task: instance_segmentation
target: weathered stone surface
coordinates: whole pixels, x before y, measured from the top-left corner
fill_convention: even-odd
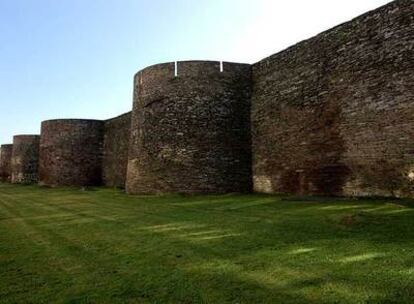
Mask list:
[[[414,31],[414,1],[400,0],[368,13],[261,61],[253,66],[252,133],[254,189],[260,192],[290,192],[306,194],[371,195],[393,195],[408,196],[414,194]]]
[[[13,149],[11,163],[11,183],[37,183],[38,179],[38,171],[39,151],[40,135],[18,135],[13,137]]]
[[[39,180],[40,184],[54,186],[62,185],[75,186],[82,186],[101,185],[102,175],[102,151],[104,128],[104,122],[96,120],[72,119],[60,119],[58,120],[51,120],[42,122],[41,131],[40,147],[39,166]]]
[[[0,146],[0,181],[3,182],[10,182],[11,180],[11,161],[13,145],[11,144],[5,144]]]
[[[131,112],[122,115],[105,121],[104,132],[103,158],[102,173],[103,185],[111,187],[125,188],[127,166],[128,160],[128,150],[130,134],[131,116]]]
[[[149,67],[136,74],[135,81],[128,168],[127,173],[127,192],[134,193],[177,192],[187,193],[242,192],[251,191],[251,157],[249,116],[250,110],[251,73],[250,65],[223,62],[223,71],[220,72],[220,62],[189,61],[177,63],[178,77],[174,76],[174,62]]]
[[[40,149],[40,182],[49,185],[100,185],[126,187],[129,193],[181,192],[188,193],[245,192],[253,190],[260,192],[283,192],[305,194],[340,195],[375,195],[414,196],[414,0],[397,0],[252,65],[224,63],[222,72],[219,62],[197,61],[178,62],[178,75],[175,77],[175,63],[161,64],[149,67],[136,74],[134,81],[134,103],[132,112],[107,121],[73,120],[56,120],[43,122]],[[10,180],[10,165],[11,147],[2,146],[0,174],[2,180]]]

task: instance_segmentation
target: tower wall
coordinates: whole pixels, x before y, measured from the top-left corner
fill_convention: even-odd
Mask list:
[[[10,182],[11,180],[11,161],[13,146],[12,144],[5,144],[0,146],[0,181],[3,182]]]
[[[202,61],[177,62],[177,75],[176,77],[174,63],[161,64],[149,67],[136,74],[134,81],[134,101],[131,124],[131,133],[127,177],[127,192],[132,193],[178,192],[189,193],[246,192],[251,190],[251,152],[249,116],[250,108],[251,73],[250,65],[223,62],[223,71],[220,71],[220,62]]]
[[[104,122],[96,120],[72,119],[57,119],[42,122],[41,131],[39,165],[39,180],[40,184],[54,186],[64,185],[71,186],[86,186],[101,185],[102,163],[102,151],[104,128]]]
[[[39,146],[40,142],[40,135],[18,135],[13,137],[13,147],[11,163],[11,183],[37,183],[38,179]]]

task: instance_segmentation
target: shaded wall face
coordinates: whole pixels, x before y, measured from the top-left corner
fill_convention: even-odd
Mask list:
[[[42,122],[40,146],[39,167],[39,180],[40,184],[55,186],[59,185],[76,186],[86,186],[101,185],[102,173],[102,152],[104,125],[103,121],[81,120],[54,120]]]
[[[102,175],[103,184],[106,186],[123,188],[125,187],[128,158],[128,153],[130,133],[131,117],[131,113],[128,113],[110,120],[105,121],[104,135]]]
[[[13,150],[11,164],[11,172],[12,170],[11,181],[13,183],[36,183],[38,180],[38,172],[39,150],[40,136],[34,135],[24,135],[22,136],[15,136],[13,142]]]
[[[174,78],[174,63],[158,65],[146,69],[135,76],[134,104],[131,127],[131,135],[127,179],[127,192],[134,193],[175,192],[201,193],[222,192],[245,192],[251,190],[251,157],[249,116],[250,108],[250,82],[251,78],[250,65],[224,63],[224,70],[220,73],[220,62],[178,62],[178,76]]]
[[[260,192],[288,192],[308,194],[383,195],[413,195],[414,163],[414,62],[414,22],[412,17],[414,9],[414,1],[397,1],[301,43],[253,65],[252,134],[254,189]]]
[[[11,180],[11,162],[13,145],[1,145],[0,150],[0,181],[3,182],[10,182]]]

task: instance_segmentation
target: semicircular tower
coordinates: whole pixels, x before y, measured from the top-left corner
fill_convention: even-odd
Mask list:
[[[36,183],[38,180],[38,171],[39,149],[40,135],[17,135],[13,137],[13,149],[11,161],[11,183]]]
[[[73,119],[60,119],[56,120],[50,120],[42,122],[41,131],[39,161],[39,181],[41,185],[57,186],[61,185],[72,186],[86,186],[101,185],[101,179],[102,149],[103,138],[104,122],[97,120]]]
[[[5,144],[0,146],[0,181],[3,182],[10,182],[11,180],[11,161],[13,145],[11,144]]]
[[[251,67],[247,64],[205,61],[186,61],[175,63],[168,63],[151,66],[137,73],[134,78],[134,102],[131,123],[131,133],[126,187],[128,193],[167,193],[171,192],[200,193],[247,192],[251,190],[250,108],[251,80]]]

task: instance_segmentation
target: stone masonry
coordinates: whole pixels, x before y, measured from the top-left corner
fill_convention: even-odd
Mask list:
[[[257,192],[283,192],[307,194],[364,195],[413,195],[414,149],[414,1],[403,0],[394,2],[339,26],[263,60],[253,66],[252,131],[253,167],[254,187]]]
[[[177,62],[177,72],[173,63],[160,64],[144,69],[135,76],[135,83],[127,180],[127,192],[132,193],[150,193],[167,192],[194,193],[251,192],[251,164],[249,115],[250,111],[250,66],[245,64],[223,63],[222,70],[219,62],[197,61]]]
[[[26,184],[38,182],[38,171],[39,149],[40,135],[18,135],[13,137],[13,146],[11,164],[11,183],[24,183]]]
[[[5,144],[0,146],[0,181],[3,182],[10,182],[11,180],[11,162],[13,146],[12,144]]]
[[[370,195],[414,197],[414,0],[396,0],[251,65],[236,63],[205,61],[172,62],[151,66],[140,71],[134,76],[134,98],[133,111],[107,121],[79,120],[55,120],[43,122],[40,143],[39,170],[40,183],[48,185],[66,185],[77,186],[98,185],[125,188],[128,193],[215,193],[238,192],[294,193],[302,195],[333,195],[356,196]],[[2,145],[1,149],[0,176],[2,181],[11,181],[11,145]]]
[[[61,119],[57,120],[51,120],[42,122],[41,131],[39,164],[39,181],[42,185],[55,186],[61,185],[76,186],[90,186],[101,185],[102,159],[102,149],[104,126],[103,121],[93,120],[67,119]]]
[[[105,120],[104,129],[103,158],[102,171],[102,178],[104,186],[112,187],[125,188],[128,157],[129,140],[130,136],[131,114],[130,112],[106,121]]]

